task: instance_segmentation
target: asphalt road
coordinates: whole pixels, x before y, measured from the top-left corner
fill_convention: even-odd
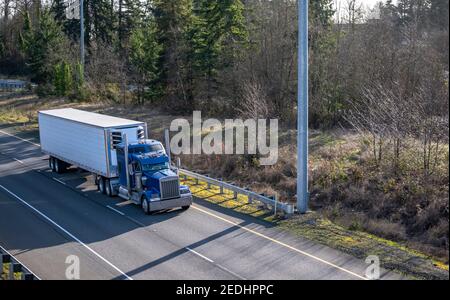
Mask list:
[[[47,169],[48,162],[37,144],[8,135],[4,128],[0,132],[0,244],[14,255],[33,272],[43,279],[66,279],[67,258],[74,255],[79,258],[81,279],[212,279],[311,279],[364,280],[367,264],[363,261],[322,245],[294,237],[252,217],[238,214],[196,198],[193,207],[187,211],[175,210],[171,212],[145,216],[139,207],[125,204],[116,198],[109,198],[97,192],[90,176],[77,170],[61,175],[53,174]],[[400,275],[382,270],[382,279],[401,279]]]

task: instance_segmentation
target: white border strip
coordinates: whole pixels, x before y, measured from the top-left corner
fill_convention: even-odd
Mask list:
[[[8,136],[13,137],[22,141],[26,142],[35,146],[39,147],[42,145],[29,141],[31,140],[27,140],[14,135],[6,132],[2,130],[0,130],[0,134],[1,133]]]

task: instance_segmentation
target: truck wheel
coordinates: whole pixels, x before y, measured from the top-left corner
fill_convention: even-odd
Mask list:
[[[184,206],[183,205],[182,210],[186,210],[185,211],[189,209],[191,207],[189,206]]]
[[[98,187],[99,191],[103,194],[105,194],[106,190],[105,189],[105,179],[102,177],[100,177],[98,181]]]
[[[149,203],[148,199],[145,197],[144,196],[141,202],[142,208],[145,214],[149,215],[150,214]]]
[[[108,197],[112,197],[113,196],[112,194],[112,190],[111,186],[110,181],[109,179],[105,179],[104,181],[105,189],[105,193]]]

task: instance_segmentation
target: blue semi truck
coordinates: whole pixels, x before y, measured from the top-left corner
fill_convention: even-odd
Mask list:
[[[160,141],[148,139],[147,124],[140,122],[93,113],[75,109],[58,109],[39,112],[39,127],[42,152],[49,155],[49,166],[52,171],[63,174],[71,165],[93,173],[99,191],[111,197],[117,196],[125,200],[141,206],[146,215],[152,212],[177,208],[188,209],[192,203],[192,195],[189,187],[180,184],[180,179],[176,169],[172,165],[164,147]]]

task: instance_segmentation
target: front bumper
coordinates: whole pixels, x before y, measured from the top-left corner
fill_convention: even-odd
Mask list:
[[[184,194],[186,195],[181,195],[181,197],[179,198],[167,200],[163,200],[151,201],[149,207],[149,208],[151,212],[170,209],[188,206],[191,206],[193,201],[191,200],[193,199],[191,194]]]

